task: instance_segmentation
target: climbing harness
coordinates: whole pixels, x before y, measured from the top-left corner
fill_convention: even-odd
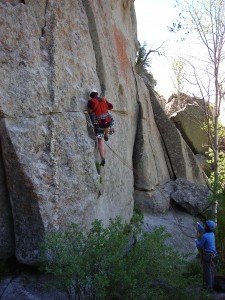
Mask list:
[[[113,135],[115,131],[114,127],[115,123],[115,121],[112,116],[111,114],[107,113],[108,114],[100,115],[99,117],[95,117],[95,115],[93,119],[93,124],[95,132],[96,137],[99,138],[104,138],[104,132],[105,128],[109,128],[108,130],[108,134]],[[109,121],[108,122],[104,121],[107,116],[109,119]],[[104,124],[107,124],[107,126],[104,126]],[[102,123],[98,121],[101,120],[102,122]]]
[[[215,268],[218,263],[218,254],[212,253],[210,253],[205,250],[201,250],[199,249],[201,259],[201,263],[204,264],[208,264],[211,271],[212,272]]]

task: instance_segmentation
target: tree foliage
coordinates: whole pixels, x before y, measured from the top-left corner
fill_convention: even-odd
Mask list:
[[[147,45],[145,41],[143,45],[141,45],[138,41],[138,48],[136,60],[136,70],[138,74],[143,74],[141,73],[146,72],[150,65],[150,63],[151,61],[149,56],[151,52],[146,50]]]
[[[158,47],[155,49],[151,49],[147,50],[147,45],[145,41],[142,46],[138,41],[138,47],[136,59],[135,64],[135,68],[137,73],[144,78],[146,78],[150,83],[153,88],[155,87],[157,83],[150,71],[151,62],[151,58],[150,55],[153,54],[164,55],[163,48],[163,43]]]
[[[217,224],[218,229],[216,233],[217,237],[217,247],[220,254],[220,258],[222,263],[222,269],[225,262],[225,220],[224,216],[225,208],[225,149],[224,145],[225,129],[219,122],[218,130],[219,142],[218,166],[218,179],[217,194],[213,194],[213,200],[218,202]],[[214,159],[214,154],[212,149],[210,148],[208,154],[209,158],[208,162],[212,165],[213,165]],[[212,187],[215,181],[214,175],[214,172],[212,172],[210,177],[209,180],[211,184]],[[213,127],[213,125],[210,126]]]
[[[201,56],[196,58],[196,63],[189,63],[193,70],[193,77],[199,89],[201,96],[205,101],[205,111],[208,118],[208,128],[210,144],[214,155],[213,164],[214,178],[213,187],[214,193],[217,194],[219,182],[219,137],[218,135],[219,119],[221,107],[221,102],[224,101],[225,74],[224,70],[225,64],[225,0],[185,0],[179,1],[177,0],[177,4],[182,11],[182,21],[184,24],[183,28],[188,31],[202,49]],[[173,28],[178,29],[182,28],[180,24],[179,26],[173,26]]]
[[[164,228],[160,227],[151,233],[146,233],[142,231],[139,220],[130,224],[123,224],[119,218],[110,221],[109,227],[104,227],[101,221],[96,220],[87,234],[81,231],[77,225],[73,225],[65,231],[58,231],[47,235],[43,245],[40,260],[45,271],[53,276],[50,286],[66,291],[69,299],[138,299],[176,299],[200,299],[205,299],[200,293],[196,296],[195,291],[186,289],[188,286],[193,284],[193,276],[187,278],[183,276],[185,265],[184,261],[181,256],[172,248],[166,245],[166,241],[169,235],[166,233]]]
[[[218,224],[217,228],[217,238],[219,249],[222,253],[223,260],[225,261],[225,224],[224,220],[225,206],[225,192],[224,188],[225,182],[225,169],[224,146],[221,148],[225,140],[225,132],[219,121],[221,109],[221,103],[225,101],[225,0],[177,0],[177,7],[181,9],[181,13],[169,31],[176,32],[183,30],[186,35],[186,40],[191,39],[193,48],[200,47],[201,51],[196,56],[188,57],[186,60],[192,70],[189,82],[194,84],[198,87],[201,97],[204,101],[205,105],[205,112],[207,119],[207,129],[209,140],[209,144],[210,150],[209,155],[213,172],[210,178],[213,194],[213,199],[215,203],[215,218]]]
[[[185,77],[185,74],[184,70],[185,64],[184,60],[180,59],[173,59],[172,62],[172,70],[174,75],[174,79],[173,81],[174,87],[176,90],[178,98],[178,104],[180,101],[180,95],[183,90]]]

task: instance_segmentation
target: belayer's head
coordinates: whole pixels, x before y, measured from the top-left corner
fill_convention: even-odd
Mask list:
[[[215,222],[211,220],[207,220],[205,224],[205,227],[206,231],[211,232],[213,232],[215,230],[216,226]]]
[[[98,94],[97,90],[94,89],[90,91],[90,97],[93,98],[98,96]]]

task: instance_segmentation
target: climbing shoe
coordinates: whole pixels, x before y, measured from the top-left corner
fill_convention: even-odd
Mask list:
[[[103,159],[100,164],[100,165],[104,167],[105,163],[105,160]]]

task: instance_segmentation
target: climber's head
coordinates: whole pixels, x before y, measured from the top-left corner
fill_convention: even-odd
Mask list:
[[[211,220],[207,220],[205,224],[206,230],[209,231],[213,232],[215,230],[216,226],[215,222]]]
[[[90,97],[93,98],[97,96],[98,96],[98,94],[97,90],[93,89],[90,91]]]

